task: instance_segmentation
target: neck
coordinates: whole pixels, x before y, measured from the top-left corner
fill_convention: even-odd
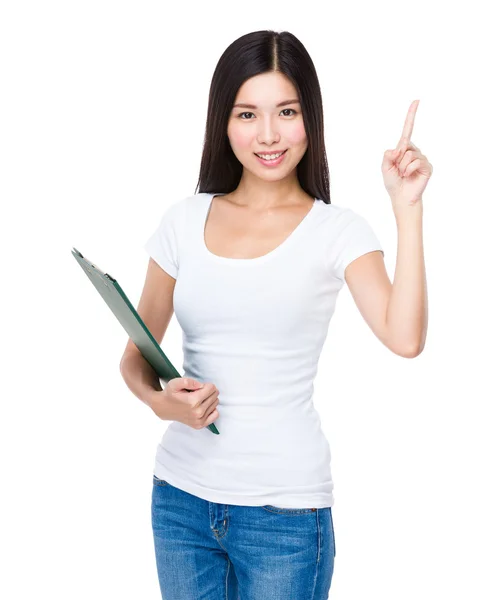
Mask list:
[[[301,187],[297,179],[288,181],[284,180],[272,182],[273,181],[263,181],[258,178],[254,179],[250,179],[243,176],[238,186],[230,195],[233,202],[241,206],[245,206],[256,211],[260,211],[303,203],[310,199]]]

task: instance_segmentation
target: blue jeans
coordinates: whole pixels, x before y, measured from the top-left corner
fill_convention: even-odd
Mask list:
[[[331,508],[280,508],[273,506],[244,506],[211,502],[186,492],[153,475],[151,515],[158,576],[162,600],[327,600],[334,567],[335,542]]]

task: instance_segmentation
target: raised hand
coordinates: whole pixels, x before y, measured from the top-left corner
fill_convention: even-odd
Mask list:
[[[398,212],[416,204],[422,202],[422,195],[434,169],[427,158],[411,140],[416,112],[420,100],[415,100],[410,105],[400,140],[394,150],[385,151],[381,169],[383,174],[384,184],[391,198],[393,208],[397,216]]]

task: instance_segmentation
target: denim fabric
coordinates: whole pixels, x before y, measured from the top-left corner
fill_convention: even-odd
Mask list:
[[[211,502],[197,497],[153,476],[151,514],[157,570],[162,600],[327,600],[334,568],[335,542],[331,508],[282,508],[270,505],[252,507]]]

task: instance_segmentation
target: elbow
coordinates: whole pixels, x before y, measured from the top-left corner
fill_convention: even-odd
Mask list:
[[[405,358],[414,358],[420,355],[424,349],[424,342],[416,344],[413,345],[401,352],[398,352],[399,355]]]
[[[122,376],[123,374],[123,366],[125,355],[123,355],[120,361],[119,366],[119,370]]]

